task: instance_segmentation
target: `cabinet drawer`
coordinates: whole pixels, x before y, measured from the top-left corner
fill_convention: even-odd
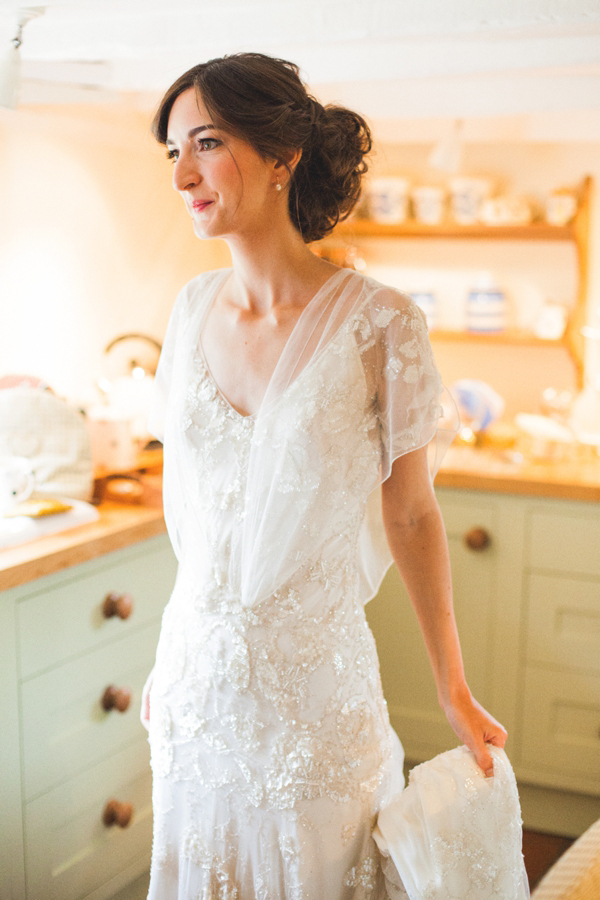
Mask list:
[[[28,900],[80,900],[145,855],[149,863],[151,847],[151,780],[147,742],[145,740],[122,751],[26,805],[25,812],[25,826],[27,893]],[[106,828],[102,819],[105,803],[112,798],[133,804],[133,815],[130,825],[123,829],[115,825]]]
[[[529,660],[544,663],[557,664],[571,670],[584,670],[600,673],[600,581],[536,574],[532,574],[529,579],[528,594],[528,621],[527,656]]]
[[[170,596],[176,573],[176,560],[166,537],[162,536],[144,544],[144,550],[129,549],[78,567],[76,575],[62,577],[45,588],[29,595],[18,604],[21,677],[26,678],[131,632],[160,615]],[[128,593],[133,597],[133,611],[128,618],[105,618],[102,609],[105,597],[112,592],[119,594]]]
[[[145,735],[139,716],[141,690],[153,663],[159,630],[157,621],[135,633],[24,682],[21,687],[21,710],[23,726],[23,762],[26,799],[30,799]],[[105,711],[100,702],[106,686],[129,687],[133,693],[127,711]]]
[[[445,494],[437,494],[446,530],[449,537],[464,540],[470,530],[477,527],[485,529],[493,541],[495,528],[495,516],[492,504],[485,504],[475,501],[471,503],[454,501]]]
[[[528,769],[540,773],[540,782],[556,786],[564,786],[590,793],[600,793],[600,677],[551,669],[531,665],[526,671],[523,711],[522,746],[521,761]]]
[[[529,560],[531,567],[585,575],[600,576],[600,511],[594,510],[588,514],[584,513],[559,512],[537,509],[530,514],[530,537]]]

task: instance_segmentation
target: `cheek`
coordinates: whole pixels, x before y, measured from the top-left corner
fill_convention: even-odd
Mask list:
[[[212,173],[214,179],[215,185],[220,192],[226,192],[237,196],[241,196],[243,188],[243,181],[241,173],[233,160],[227,156],[223,156],[216,164],[213,168]]]

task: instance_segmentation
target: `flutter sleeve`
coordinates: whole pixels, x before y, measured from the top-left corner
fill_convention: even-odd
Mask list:
[[[368,312],[359,323],[358,332],[363,342],[361,349],[366,375],[371,383],[380,441],[380,483],[390,476],[394,461],[400,456],[422,447],[427,447],[430,473],[433,478],[458,428],[458,417],[455,404],[443,385],[435,363],[423,314],[408,296],[392,289],[379,286],[375,292]],[[358,563],[361,597],[365,603],[375,595],[392,560],[383,524],[381,491],[379,487],[370,495],[360,533],[358,547]]]
[[[442,394],[444,389],[433,355],[423,313],[407,295],[389,289],[381,291],[376,295],[371,313],[375,352],[372,356],[376,371],[376,403],[381,443],[381,481],[388,479],[395,459],[420,447],[432,445],[431,467],[434,473],[439,466],[443,449],[451,442],[457,427],[443,420]]]

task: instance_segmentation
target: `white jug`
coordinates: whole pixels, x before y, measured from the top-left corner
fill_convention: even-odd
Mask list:
[[[5,515],[30,496],[35,486],[35,476],[27,459],[23,457],[11,456],[0,457],[0,516]]]

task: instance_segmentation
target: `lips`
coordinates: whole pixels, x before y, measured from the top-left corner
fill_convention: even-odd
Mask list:
[[[192,203],[192,209],[196,212],[201,212],[207,208],[208,206],[212,205],[213,201],[207,200],[197,200]]]

